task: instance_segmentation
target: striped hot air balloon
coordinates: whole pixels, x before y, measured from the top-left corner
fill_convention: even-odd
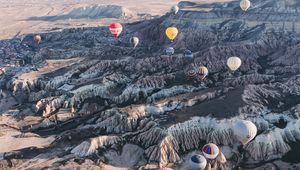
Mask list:
[[[203,156],[204,155],[207,159],[211,159],[211,160],[216,158],[219,154],[219,150],[218,146],[212,143],[207,143],[209,144],[204,145],[202,149]]]

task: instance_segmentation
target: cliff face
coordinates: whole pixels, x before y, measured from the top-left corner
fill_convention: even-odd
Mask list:
[[[0,124],[14,129],[15,133],[27,135],[13,135],[20,141],[27,139],[33,140],[37,148],[23,144],[16,150],[0,150],[1,163],[6,169],[47,168],[65,168],[75,166],[94,168],[104,164],[132,169],[139,169],[170,165],[177,169],[184,169],[187,163],[186,158],[192,152],[201,148],[206,142],[218,144],[229,162],[225,165],[220,165],[221,169],[231,169],[237,162],[236,158],[239,153],[236,147],[238,143],[233,134],[233,123],[241,118],[250,120],[256,124],[259,133],[256,138],[244,147],[244,159],[241,166],[246,169],[272,168],[275,163],[279,168],[298,167],[299,159],[287,165],[288,159],[284,159],[298,152],[295,146],[300,141],[299,113],[300,91],[299,64],[299,35],[285,27],[280,31],[270,28],[267,23],[293,21],[293,17],[281,13],[298,15],[299,2],[292,1],[253,0],[253,7],[245,15],[239,11],[237,2],[202,5],[187,2],[178,4],[182,7],[177,15],[167,14],[159,18],[125,25],[124,32],[119,39],[111,38],[107,28],[68,29],[63,31],[43,34],[43,41],[38,48],[31,42],[32,36],[28,35],[22,42],[18,41],[20,48],[27,44],[38,69],[30,70],[30,65],[13,69],[2,77],[0,98],[1,110]],[[184,73],[193,66],[198,67],[205,64],[210,74],[202,81],[188,78]],[[230,72],[226,66],[226,59],[232,56],[239,56],[243,62],[241,68],[235,72]],[[166,26],[175,25],[180,32],[176,40],[171,44],[164,35]],[[134,50],[128,42],[131,36],[138,36],[142,43]],[[194,61],[185,59],[182,52],[187,49],[192,50],[194,54]],[[166,46],[173,46],[176,53],[172,56],[162,55]],[[0,137],[13,131],[0,127]],[[203,8],[211,8],[211,12],[202,12]],[[140,156],[131,157],[127,153],[135,153]],[[259,22],[251,26],[250,21]],[[212,21],[205,27],[207,20]]]

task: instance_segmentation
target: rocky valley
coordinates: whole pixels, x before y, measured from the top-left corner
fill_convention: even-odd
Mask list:
[[[39,45],[33,42],[34,33],[23,37],[0,41],[0,56],[3,63],[13,57],[24,62],[20,67],[6,67],[6,72],[0,76],[0,169],[102,169],[106,170],[141,169],[157,169],[162,166],[185,170],[189,169],[189,159],[192,154],[199,153],[203,145],[210,142],[217,144],[227,160],[227,164],[220,164],[219,169],[235,169],[240,154],[237,148],[238,141],[233,137],[233,124],[239,119],[251,120],[257,126],[258,134],[250,143],[244,146],[243,158],[239,164],[239,169],[300,169],[300,124],[300,40],[299,29],[300,3],[296,0],[252,0],[252,7],[246,13],[239,9],[239,1],[217,2],[206,4],[185,1],[178,4],[181,10],[175,15],[171,13],[149,19],[123,23],[124,30],[118,39],[112,37],[106,26],[100,27],[71,28],[41,34],[42,41]],[[204,80],[192,79],[186,73],[193,67],[207,66],[209,73]],[[230,71],[225,64],[230,56],[240,56],[243,65],[235,72]],[[170,26],[176,26],[179,31],[178,37],[171,43],[165,35],[165,29]],[[129,43],[132,36],[140,37],[140,44],[135,48]],[[188,60],[183,56],[186,49],[193,51],[194,56],[193,60]],[[165,55],[165,49],[171,46],[175,48],[175,54],[171,56]]]

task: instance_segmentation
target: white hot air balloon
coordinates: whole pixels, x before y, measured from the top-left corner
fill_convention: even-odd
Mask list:
[[[191,169],[196,170],[204,170],[207,164],[207,161],[204,156],[200,155],[193,155],[190,159],[190,161],[189,161]]]
[[[202,152],[204,156],[208,159],[214,160],[212,159],[214,159],[218,156],[220,151],[219,150],[218,146],[212,143],[207,143],[209,144],[204,145],[202,149]]]
[[[245,120],[239,120],[234,124],[233,129],[234,134],[238,140],[243,145],[245,145],[255,138],[255,137],[257,134],[257,127],[251,121]]]
[[[132,43],[134,48],[139,44],[139,38],[137,37],[133,37],[130,39],[130,43]]]
[[[175,49],[172,47],[168,47],[166,50],[166,54],[171,56],[172,55],[175,53]]]
[[[172,12],[175,14],[177,14],[179,10],[179,7],[177,5],[173,5],[171,9],[171,13]]]
[[[241,59],[238,57],[231,57],[229,58],[228,58],[227,62],[227,66],[231,69],[229,70],[236,71],[239,67],[240,69],[240,67],[242,63]]]
[[[240,8],[244,11],[246,11],[250,8],[251,4],[250,0],[241,0],[240,4]]]

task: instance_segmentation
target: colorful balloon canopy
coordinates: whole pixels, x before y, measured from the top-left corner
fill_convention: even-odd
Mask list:
[[[130,41],[134,48],[139,44],[139,38],[137,37],[132,37],[130,40]]]
[[[168,36],[169,40],[173,41],[177,36],[178,34],[178,29],[175,27],[169,27],[166,29],[166,33],[165,31],[167,38]]]
[[[200,155],[193,155],[190,159],[190,161],[189,161],[191,169],[196,170],[204,170],[207,164],[207,161],[204,156]]]
[[[34,41],[37,45],[38,44],[40,43],[42,39],[40,35],[35,35],[34,37]]]
[[[189,78],[193,78],[197,77],[198,73],[198,68],[193,64],[194,65],[190,66],[186,72],[186,76]]]
[[[202,81],[208,74],[208,69],[204,66],[200,66],[199,69],[199,76]]]
[[[228,58],[227,62],[227,66],[231,69],[229,70],[236,71],[239,67],[240,69],[240,67],[242,63],[241,59],[238,57],[231,57],[229,58]]]
[[[240,4],[240,8],[244,11],[246,11],[250,8],[251,4],[250,0],[241,0]]]
[[[173,5],[171,9],[171,13],[172,12],[175,14],[177,14],[179,10],[179,7],[177,5]]]
[[[122,25],[119,23],[112,23],[111,25],[110,23],[109,29],[112,35],[116,38],[120,35],[123,29]]]
[[[166,50],[166,54],[171,56],[172,55],[175,53],[175,49],[172,47],[168,47]]]
[[[202,149],[202,152],[204,156],[208,159],[215,159],[219,154],[219,150],[218,146],[212,143],[207,143],[209,144],[204,145]]]
[[[245,145],[255,138],[255,137],[257,133],[257,129],[256,125],[251,122],[252,121],[244,120],[239,120],[234,124],[233,129],[234,134],[238,140],[239,140],[242,145]]]

